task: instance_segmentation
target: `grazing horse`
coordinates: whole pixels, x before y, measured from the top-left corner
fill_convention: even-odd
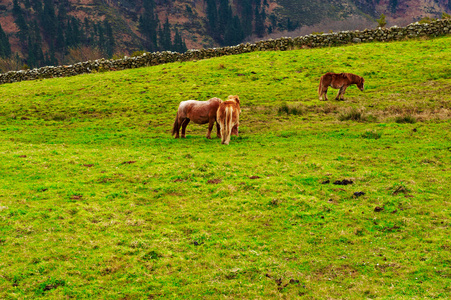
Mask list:
[[[208,129],[207,133],[206,138],[211,139],[211,132],[213,128],[216,118],[217,111],[219,106],[223,101],[218,98],[212,98],[206,101],[188,100],[180,102],[174,124],[173,123],[172,135],[175,134],[175,138],[179,138],[179,133],[180,127],[182,128],[181,137],[184,138],[187,136],[185,135],[186,128],[190,121],[192,121],[197,124],[204,124],[208,123]],[[220,132],[219,124],[217,124],[217,132],[219,138]]]
[[[217,136],[220,137],[220,129],[219,125],[216,120],[218,108],[223,101],[220,99],[215,97],[210,99],[206,101],[188,100],[180,102],[175,121],[173,125],[172,134],[173,136],[175,133],[175,138],[179,138],[180,126],[182,129],[181,137],[184,138],[186,137],[186,128],[190,121],[192,121],[197,124],[209,124],[207,133],[206,138],[210,139],[212,130],[215,122],[216,122],[217,132]],[[232,129],[232,134],[238,136],[238,127],[236,126]]]
[[[362,91],[364,90],[364,78],[354,74],[348,73],[332,73],[330,72],[323,75],[320,80],[319,89],[318,87],[319,100],[322,100],[324,94],[324,100],[327,101],[327,91],[329,86],[335,89],[339,89],[339,92],[335,99],[336,100],[344,100],[343,98],[347,87],[353,84],[356,84],[358,88]]]
[[[241,112],[240,105],[240,101],[238,96],[230,95],[226,101],[222,102],[219,106],[217,113],[217,123],[219,123],[221,136],[221,143],[228,145],[230,141],[230,138],[234,128],[238,128],[239,122],[239,115]]]

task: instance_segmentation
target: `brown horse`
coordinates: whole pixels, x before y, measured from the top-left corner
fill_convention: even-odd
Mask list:
[[[192,121],[197,124],[209,124],[207,133],[206,138],[210,139],[212,130],[215,122],[216,122],[217,132],[217,136],[220,137],[220,128],[217,122],[216,118],[219,105],[224,101],[218,98],[212,98],[207,101],[188,100],[180,102],[174,124],[173,123],[172,135],[175,134],[175,138],[179,138],[180,126],[182,130],[181,137],[184,138],[186,137],[186,128],[190,121]],[[232,134],[238,135],[238,129],[236,125],[233,129]]]
[[[339,92],[335,99],[336,100],[343,100],[344,94],[348,86],[353,85],[351,84],[356,84],[358,88],[362,91],[364,90],[364,78],[354,74],[348,73],[332,73],[330,72],[323,75],[320,80],[319,89],[318,87],[319,100],[322,100],[324,94],[324,100],[327,101],[327,91],[329,86],[335,89],[339,89]]]
[[[179,138],[179,133],[180,127],[182,128],[181,137],[184,138],[187,136],[185,135],[186,128],[190,121],[192,121],[197,124],[204,124],[208,123],[208,129],[207,133],[206,138],[211,139],[211,132],[216,121],[216,116],[219,105],[224,101],[218,98],[212,98],[206,101],[188,100],[180,102],[174,124],[173,123],[172,135],[175,134],[175,138]],[[220,129],[218,124],[216,124],[218,137],[220,136]]]
[[[217,113],[217,123],[219,123],[221,136],[221,143],[228,145],[230,141],[230,138],[234,128],[238,128],[239,124],[239,114],[241,113],[239,97],[235,95],[230,95],[226,101],[222,102],[219,106]]]

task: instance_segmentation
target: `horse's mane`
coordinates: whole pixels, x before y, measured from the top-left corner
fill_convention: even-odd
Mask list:
[[[240,102],[239,97],[236,95],[229,95],[227,101],[226,99],[226,103],[228,101],[232,102],[232,101],[238,104],[239,106]]]
[[[350,82],[358,83],[362,81],[362,77],[355,74],[349,73],[343,73],[339,74],[342,75],[342,76],[347,78]]]

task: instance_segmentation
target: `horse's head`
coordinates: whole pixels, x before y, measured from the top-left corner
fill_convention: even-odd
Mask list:
[[[238,95],[229,95],[228,97],[228,101],[229,100],[235,101],[238,105],[240,105],[240,101]]]
[[[360,77],[357,83],[357,87],[362,91],[364,91],[364,78],[362,77]]]

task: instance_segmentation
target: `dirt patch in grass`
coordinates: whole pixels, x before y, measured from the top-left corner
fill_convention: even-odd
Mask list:
[[[218,184],[222,182],[222,179],[218,178],[216,179],[211,179],[206,182],[209,184]]]

